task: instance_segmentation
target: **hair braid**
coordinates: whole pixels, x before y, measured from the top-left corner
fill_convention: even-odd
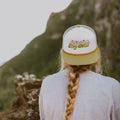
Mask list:
[[[71,112],[72,113],[74,106],[75,99],[77,91],[79,86],[80,74],[81,73],[90,69],[92,69],[92,66],[90,65],[84,65],[80,66],[71,66],[67,69],[69,69],[69,80],[67,92],[66,98],[67,96],[66,100],[66,104],[64,114],[64,120],[68,120],[70,116]]]

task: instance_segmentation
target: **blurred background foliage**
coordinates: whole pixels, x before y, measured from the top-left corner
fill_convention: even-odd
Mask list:
[[[91,26],[96,32],[98,40],[98,44],[101,50],[102,54],[102,63],[103,75],[105,75],[113,77],[119,81],[120,79],[120,32],[119,34],[120,28],[120,0],[73,0],[72,2],[65,10],[58,13],[51,13],[47,23],[46,30],[44,33],[36,37],[25,47],[21,53],[10,60],[0,67],[0,111],[7,109],[9,107],[11,100],[12,102],[15,98],[14,91],[15,87],[13,83],[14,77],[17,74],[22,74],[23,72],[27,72],[35,74],[38,78],[40,78],[49,74],[60,71],[59,70],[59,55],[62,44],[62,36],[64,31],[69,27],[76,24],[85,24]]]

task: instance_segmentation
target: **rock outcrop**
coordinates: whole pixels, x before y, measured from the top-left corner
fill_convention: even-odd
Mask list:
[[[36,78],[34,74],[30,74],[30,76],[28,73],[24,73],[23,76],[19,75],[16,76],[14,82],[16,86],[15,92],[16,96],[16,98],[12,103],[10,109],[7,110],[7,111],[0,113],[0,120],[40,120],[39,113],[39,109],[38,98],[39,94],[42,81],[42,80]]]

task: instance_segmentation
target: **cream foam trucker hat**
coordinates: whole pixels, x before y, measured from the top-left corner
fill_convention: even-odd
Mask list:
[[[99,57],[99,53],[97,43],[95,31],[90,27],[85,25],[75,25],[70,27],[64,32],[63,36],[62,47],[62,54],[64,62],[71,65],[85,65],[94,63],[98,61]]]

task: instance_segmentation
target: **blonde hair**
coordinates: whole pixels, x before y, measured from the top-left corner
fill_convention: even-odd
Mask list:
[[[67,91],[66,100],[66,104],[64,114],[64,120],[68,120],[72,112],[73,112],[75,99],[76,97],[77,91],[79,87],[80,73],[82,73],[88,70],[94,70],[95,72],[102,73],[101,68],[101,57],[100,48],[99,51],[99,57],[100,55],[99,59],[100,58],[98,62],[92,64],[86,65],[71,65],[64,63],[64,61],[62,57],[62,50],[61,48],[60,55],[60,67],[61,67],[60,71],[65,69],[69,69],[69,81]]]

